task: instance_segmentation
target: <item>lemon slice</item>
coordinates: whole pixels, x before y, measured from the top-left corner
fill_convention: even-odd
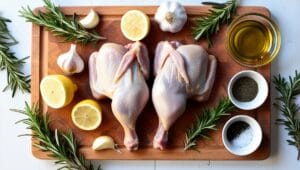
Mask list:
[[[73,100],[74,94],[77,89],[76,83],[75,85],[72,81],[72,80],[65,76],[61,75],[50,75],[43,78],[40,84],[40,91],[43,99],[47,105],[51,107],[56,109],[61,108],[67,105]]]
[[[83,130],[87,130],[87,131],[91,130],[95,130],[100,125],[102,120],[101,109],[100,105],[95,101],[94,100],[86,99],[88,100],[84,100],[75,105],[72,110],[72,115],[71,115],[73,123],[79,128]]]
[[[89,29],[95,28],[99,23],[99,15],[92,9],[87,16],[80,20],[79,22],[84,28]]]
[[[149,31],[150,27],[150,22],[149,18],[146,14],[141,11],[137,10],[130,10],[123,15],[121,21],[121,30],[124,36],[130,40],[135,41],[141,40],[142,39],[146,37]]]

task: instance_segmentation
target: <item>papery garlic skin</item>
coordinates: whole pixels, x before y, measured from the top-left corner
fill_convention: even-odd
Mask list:
[[[77,52],[76,50],[76,46],[75,44],[71,44],[70,50],[67,52],[62,54],[58,57],[57,62],[58,65],[61,69],[66,75],[71,75],[75,73],[79,73],[83,71],[84,67],[84,62]]]
[[[165,1],[167,2],[163,2],[158,8],[154,18],[155,20],[159,25],[161,30],[167,32],[175,33],[180,31],[183,27],[185,24],[187,20],[187,15],[185,9],[180,3],[172,1]]]

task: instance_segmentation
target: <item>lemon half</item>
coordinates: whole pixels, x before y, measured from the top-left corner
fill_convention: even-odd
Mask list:
[[[94,129],[98,128],[101,123],[102,119],[101,108],[99,104],[96,101],[88,99],[80,102],[73,107],[71,115],[73,123],[79,128],[83,130],[88,130],[86,131],[92,130],[96,130]]]
[[[61,75],[50,75],[43,78],[40,84],[40,91],[43,99],[47,105],[51,107],[56,109],[61,108],[67,105],[73,100],[74,94],[77,89],[76,83],[75,85],[72,81],[72,80],[65,76]]]
[[[123,15],[121,21],[121,30],[124,36],[130,40],[134,41],[138,41],[146,37],[150,29],[150,22],[149,18],[146,14],[141,11],[137,10],[130,10]]]

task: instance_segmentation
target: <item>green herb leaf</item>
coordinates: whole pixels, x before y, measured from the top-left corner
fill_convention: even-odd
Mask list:
[[[186,132],[186,135],[185,146],[184,150],[192,149],[196,149],[197,145],[197,141],[201,138],[210,138],[207,133],[208,131],[213,130],[217,130],[216,126],[218,126],[216,124],[219,119],[224,116],[230,115],[228,112],[232,111],[235,107],[234,106],[229,99],[230,98],[221,99],[217,107],[210,109],[204,111],[201,115],[201,116],[196,115],[196,120]]]
[[[39,142],[32,144],[41,150],[41,151],[50,153],[48,155],[56,160],[55,163],[60,166],[58,169],[81,170],[92,170],[97,169],[101,170],[101,166],[94,167],[90,162],[86,161],[81,153],[79,153],[77,143],[72,131],[65,133],[61,132],[56,129],[54,131],[50,130],[49,125],[49,117],[47,113],[44,117],[37,103],[30,106],[26,103],[24,104],[26,105],[24,110],[18,110],[12,109],[12,111],[20,113],[26,116],[26,118],[19,121],[16,123],[23,123],[27,125],[27,129],[33,130],[31,136],[39,141]]]
[[[76,14],[74,14],[71,18],[67,18],[61,11],[61,10],[52,3],[51,0],[43,0],[43,1],[45,5],[46,12],[44,12],[38,11],[36,15],[29,7],[25,8],[24,6],[20,12],[22,18],[23,17],[29,22],[45,27],[50,31],[56,36],[59,36],[64,37],[64,42],[69,42],[74,41],[78,43],[85,44],[92,42],[92,43],[96,43],[100,40],[106,39],[103,37],[97,34],[96,31],[90,32],[86,31],[78,22]]]
[[[206,38],[210,47],[212,44],[210,37],[214,34],[219,31],[219,28],[222,23],[229,22],[229,21],[235,13],[238,5],[237,0],[230,0],[225,3],[223,3],[203,2],[204,5],[212,5],[212,8],[206,16],[202,16],[196,19],[196,23],[194,27],[192,29],[192,33],[194,37],[195,40],[199,40],[201,37]]]
[[[12,51],[11,53],[10,47],[17,44],[18,43],[15,38],[11,35],[8,29],[7,24],[10,20],[0,16],[0,70],[6,70],[7,72],[7,86],[2,90],[5,91],[9,89],[12,90],[12,97],[14,97],[17,90],[21,90],[23,92],[30,92],[30,76],[26,76],[21,72],[20,68],[22,68],[25,63],[25,60],[29,58],[30,57],[21,58],[23,59],[18,59]]]
[[[289,79],[287,80],[279,74],[278,76],[274,76],[273,81],[275,85],[276,90],[279,92],[280,96],[275,100],[279,101],[279,103],[274,105],[280,110],[283,117],[284,118],[277,119],[276,121],[278,125],[283,125],[288,132],[288,135],[292,138],[287,140],[288,144],[291,145],[295,146],[298,151],[298,154],[297,159],[300,160],[300,121],[297,117],[297,113],[299,113],[300,106],[299,105],[295,103],[296,96],[299,95],[300,85],[300,75],[296,70],[294,77],[289,76]]]

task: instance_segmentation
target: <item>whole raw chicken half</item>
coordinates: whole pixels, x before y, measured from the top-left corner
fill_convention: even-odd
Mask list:
[[[184,113],[186,106],[187,99],[193,99],[200,102],[208,99],[213,86],[216,72],[217,62],[215,56],[209,55],[200,45],[180,45],[176,42],[163,41],[163,42],[158,43],[155,53],[154,66],[154,73],[156,76],[153,86],[152,93],[152,100],[159,118],[159,123],[157,131],[153,141],[153,146],[154,148],[163,150],[166,146],[168,138],[168,132],[173,123]]]
[[[133,43],[125,46],[113,43],[107,43],[102,46],[99,51],[92,53],[89,59],[89,70],[90,86],[93,96],[97,99],[110,98],[112,101],[111,107],[114,115],[123,127],[125,135],[124,140],[124,144],[128,150],[136,150],[138,147],[138,138],[135,129],[136,120],[142,111],[149,98],[149,90],[145,80],[149,77],[149,72],[150,66],[147,49],[144,44],[138,42]]]

